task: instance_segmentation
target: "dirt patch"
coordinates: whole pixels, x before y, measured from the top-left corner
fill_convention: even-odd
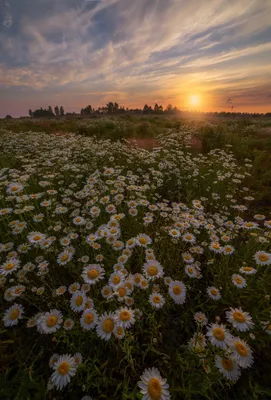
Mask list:
[[[202,142],[203,141],[195,137],[192,137],[191,140],[191,144],[192,148],[196,149],[197,151],[201,152],[203,147]]]
[[[128,141],[130,144],[144,149],[149,150],[153,149],[155,147],[159,147],[159,142],[154,138],[129,138]]]

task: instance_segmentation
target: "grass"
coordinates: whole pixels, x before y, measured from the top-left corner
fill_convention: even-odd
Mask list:
[[[155,367],[168,382],[172,400],[226,399],[237,400],[244,398],[259,400],[271,398],[270,377],[270,300],[271,282],[269,172],[266,168],[271,145],[269,137],[257,137],[257,125],[237,122],[220,123],[192,122],[160,117],[137,117],[126,115],[120,118],[99,118],[86,120],[32,121],[1,121],[0,136],[0,223],[1,321],[1,399],[81,399],[88,394],[93,399],[142,399],[137,383],[145,369]],[[237,382],[226,378],[216,366],[217,358],[236,360],[232,340],[222,349],[210,341],[207,333],[215,323],[225,325],[228,333],[243,340],[253,354],[253,361],[247,369],[237,356]],[[79,351],[82,357],[70,382],[60,390],[56,382],[50,378],[57,367],[50,359],[54,354],[75,356]],[[100,327],[106,312],[114,312],[114,330],[105,341],[96,326],[86,331],[82,321],[83,309],[91,313],[96,310]],[[226,314],[232,307],[248,313],[254,323],[242,332],[232,324]],[[154,137],[160,146],[154,151],[134,148],[122,140],[131,137],[143,138]],[[124,306],[135,318],[130,327],[125,329],[123,338],[117,337],[118,315]],[[77,282],[83,301],[83,308],[77,313],[71,289]],[[95,282],[83,271],[98,270],[97,263],[102,269],[101,279]],[[58,309],[59,326],[51,319],[52,333],[46,313]],[[22,318],[12,314],[10,308],[14,303],[23,306]],[[208,325],[196,323],[195,315],[202,311],[208,320]],[[214,301],[208,292],[209,287],[215,287],[222,297]],[[184,288],[177,301],[170,288],[180,287]],[[202,148],[193,149],[191,143],[194,136],[200,140]],[[119,270],[121,278],[120,283],[114,287],[112,280]],[[65,329],[69,317],[75,322],[72,330]],[[160,296],[161,308],[153,301],[149,296]],[[110,296],[101,295],[109,284]],[[55,136],[54,132],[70,132],[65,136]],[[124,249],[114,246],[116,239]],[[263,258],[259,260],[258,251],[263,251]],[[63,286],[66,292],[57,294]],[[126,292],[125,301],[121,296]]]

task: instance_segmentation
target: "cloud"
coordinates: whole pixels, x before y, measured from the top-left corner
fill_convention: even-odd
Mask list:
[[[4,7],[6,13],[12,13],[9,29],[5,29],[0,37],[0,52],[5,55],[0,66],[0,86],[5,87],[5,93],[13,93],[24,88],[24,92],[45,91],[55,96],[59,93],[73,93],[84,98],[86,93],[92,93],[95,99],[102,98],[113,94],[129,103],[139,101],[147,95],[163,99],[178,98],[178,92],[186,93],[196,89],[207,92],[216,91],[241,90],[249,85],[260,86],[262,90],[270,81],[271,75],[269,67],[271,61],[270,22],[271,1],[267,0],[210,0],[206,2],[198,0],[170,0],[166,2],[161,0],[101,0],[97,1],[49,0],[10,0],[10,5]],[[16,20],[16,28],[12,22]]]

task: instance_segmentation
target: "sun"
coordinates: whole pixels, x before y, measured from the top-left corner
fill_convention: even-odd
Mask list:
[[[189,99],[189,102],[191,106],[196,106],[200,104],[200,99],[198,95],[191,95]]]

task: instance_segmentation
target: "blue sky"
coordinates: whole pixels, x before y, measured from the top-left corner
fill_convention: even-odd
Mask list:
[[[73,0],[0,0],[0,117],[10,113],[15,116],[26,115],[29,108],[34,109],[43,106],[62,104],[66,111],[76,111],[88,104],[95,106],[103,105],[108,101],[116,101],[125,106],[142,107],[146,102],[152,104],[159,102],[165,106],[170,103],[184,109],[191,107],[189,101],[190,95],[197,95],[200,101],[196,108],[203,110],[228,110],[230,97],[237,111],[271,112],[271,0],[265,0],[120,0],[99,0],[95,1]]]

